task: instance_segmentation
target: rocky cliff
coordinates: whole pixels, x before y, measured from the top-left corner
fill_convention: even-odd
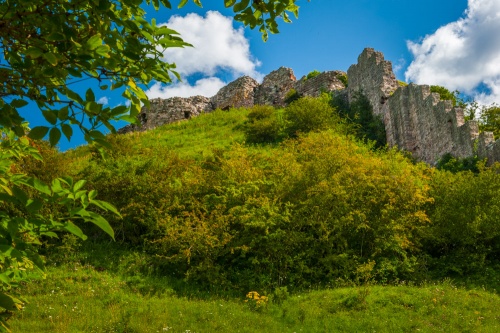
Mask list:
[[[456,157],[469,157],[476,154],[481,158],[487,158],[489,163],[500,160],[500,140],[494,141],[492,133],[486,132],[479,134],[478,125],[475,121],[464,122],[463,110],[452,106],[451,101],[441,101],[438,94],[431,93],[429,86],[412,84],[400,87],[393,72],[391,62],[385,60],[383,54],[367,47],[358,58],[358,62],[349,68],[347,74],[349,85],[345,86],[342,79],[346,74],[340,71],[328,71],[311,78],[303,77],[298,81],[291,69],[282,67],[266,76],[261,84],[246,75],[225,86],[214,96],[210,98],[199,96],[184,98],[155,99],[151,100],[149,109],[143,108],[140,115],[141,125],[129,125],[118,131],[122,133],[146,130],[168,123],[188,119],[204,112],[210,112],[216,109],[227,109],[233,107],[250,107],[254,105],[271,105],[279,107],[284,106],[287,94],[294,91],[301,96],[318,96],[323,92],[336,91],[351,100],[357,91],[363,93],[372,104],[374,113],[381,116],[385,125],[388,144],[412,153],[414,158],[434,165],[444,154],[449,153]]]

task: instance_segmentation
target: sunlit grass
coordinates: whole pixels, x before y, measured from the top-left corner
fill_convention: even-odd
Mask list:
[[[166,286],[159,290],[138,288],[125,277],[88,265],[69,264],[48,269],[49,278],[25,287],[29,303],[11,322],[14,332],[235,332],[494,332],[500,331],[500,296],[483,291],[457,288],[448,283],[422,286],[376,286],[343,288],[306,292],[289,297],[280,304],[272,303],[257,310],[245,303],[245,296],[230,298],[215,297],[200,299],[193,297],[181,297]],[[168,282],[158,277],[159,281]]]

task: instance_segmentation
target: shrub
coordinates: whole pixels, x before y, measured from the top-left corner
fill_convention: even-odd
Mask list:
[[[320,74],[322,73],[317,70],[312,70],[314,71],[309,72],[306,77],[306,79],[310,79],[315,77],[319,75]]]
[[[451,101],[453,106],[462,106],[463,102],[462,101],[459,97],[459,92],[457,91],[452,92],[443,86],[431,85],[429,90],[433,93],[437,93],[440,95],[440,99],[443,100],[449,100]]]
[[[467,171],[471,171],[475,173],[479,173],[478,165],[480,161],[478,157],[476,156],[464,158],[456,158],[448,152],[439,160],[436,166],[439,170],[445,170],[453,172]]]
[[[326,129],[340,122],[334,110],[330,105],[330,98],[327,94],[323,94],[320,98],[304,97],[292,103],[285,108],[284,115],[286,128],[285,129],[286,134],[291,137],[295,137],[300,133],[307,133],[311,131],[317,131]]]
[[[337,80],[338,79],[343,83],[345,87],[348,87],[348,78],[346,73],[344,73],[342,74],[337,76]]]
[[[480,125],[480,129],[483,131],[489,131],[493,133],[497,140],[500,136],[500,106],[496,105],[491,106],[483,108],[480,115],[479,119]]]
[[[287,105],[301,98],[300,94],[294,89],[293,88],[289,90],[285,96],[284,101]]]
[[[253,106],[247,117],[248,119],[244,126],[245,139],[247,143],[270,143],[277,142],[282,136],[283,125],[281,123],[276,110],[271,106]]]
[[[490,265],[498,265],[500,261],[500,207],[500,166],[487,169],[480,165],[478,174],[467,172],[452,173],[447,171],[434,171],[431,178],[431,194],[435,201],[427,210],[432,221],[425,233],[423,245],[428,255],[429,268],[441,276],[447,276],[451,274],[464,276],[468,274],[480,272]]]

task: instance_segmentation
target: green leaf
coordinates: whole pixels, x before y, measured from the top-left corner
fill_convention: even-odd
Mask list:
[[[85,98],[86,96],[86,101],[87,101],[95,102],[95,96],[91,88],[88,88],[86,92]]]
[[[37,126],[32,129],[31,130],[28,135],[31,139],[38,140],[43,139],[48,132],[49,128],[45,126]]]
[[[55,125],[57,122],[57,113],[56,113],[52,111],[44,110],[42,110],[42,113],[44,117],[50,124]]]
[[[57,32],[52,32],[46,39],[49,41],[58,41],[65,40],[65,36],[61,33]]]
[[[93,36],[87,40],[86,45],[90,50],[94,50],[100,46],[102,45],[102,40],[100,34],[98,34]]]
[[[224,4],[226,8],[228,8],[232,6],[233,6],[236,1],[237,0],[224,0]]]
[[[57,116],[59,120],[63,121],[68,119],[69,113],[69,108],[70,107],[66,106],[62,108],[58,111],[58,112]]]
[[[80,95],[75,92],[71,90],[67,89],[64,93],[67,97],[74,101],[78,103],[83,104],[83,100]]]
[[[243,0],[235,5],[234,4],[233,10],[235,13],[238,12],[242,11],[248,7],[249,3],[250,0]]]
[[[27,204],[26,207],[29,212],[33,214],[37,212],[42,208],[43,204],[40,200],[37,199],[33,200],[29,199]]]
[[[95,50],[95,51],[97,54],[102,56],[108,58],[110,57],[109,53],[110,51],[110,47],[107,45],[99,45]]]
[[[178,6],[178,10],[179,9],[183,7],[187,4],[188,0],[181,0],[181,1]]]
[[[58,62],[57,58],[54,53],[48,52],[43,54],[43,58],[47,60],[51,65],[56,66]]]
[[[11,296],[2,292],[0,292],[0,307],[1,307],[9,311],[14,311],[19,310],[22,308],[23,302],[22,302],[18,299]]]
[[[171,4],[169,0],[161,0],[162,4],[167,8],[169,9],[173,8],[171,6]]]
[[[13,107],[16,108],[20,108],[24,106],[28,105],[28,102],[24,100],[20,99],[15,99],[9,104]]]
[[[61,131],[56,127],[55,127],[51,129],[49,133],[49,141],[51,146],[55,146],[59,141],[61,137]]]
[[[30,48],[26,50],[26,55],[33,59],[35,59],[43,55],[43,51],[38,48],[34,47],[30,47]]]
[[[113,212],[115,214],[119,216],[120,216],[120,214],[116,208],[111,204],[105,201],[97,200],[92,200],[90,197],[90,193],[89,195],[90,203],[95,205],[104,210]]]
[[[37,178],[32,178],[31,183],[32,186],[37,190],[42,193],[44,193],[50,195],[52,194],[52,192],[49,186]]]
[[[75,183],[73,188],[73,192],[75,192],[82,188],[86,183],[86,180],[79,180],[79,181]]]
[[[112,228],[106,219],[100,215],[93,212],[88,212],[89,216],[89,217],[85,220],[94,224],[100,228],[114,239],[114,232]]]
[[[88,238],[78,226],[71,222],[67,222],[67,223],[64,227],[65,230],[82,239],[82,240],[86,240]]]
[[[73,131],[71,126],[65,123],[64,123],[62,124],[61,125],[61,129],[63,133],[67,139],[69,141],[70,141],[73,134]]]

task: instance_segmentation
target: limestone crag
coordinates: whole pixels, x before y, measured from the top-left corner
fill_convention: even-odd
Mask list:
[[[384,121],[388,144],[412,153],[413,158],[434,165],[443,155],[448,153],[461,158],[473,156],[477,154],[479,158],[488,158],[488,164],[500,160],[500,139],[493,143],[493,134],[487,132],[480,135],[477,122],[473,121],[464,122],[463,110],[452,106],[451,101],[440,101],[439,95],[430,92],[430,86],[411,84],[400,88],[392,70],[392,64],[384,59],[383,54],[372,49],[365,49],[358,59],[358,64],[351,66],[348,71],[349,86],[348,90],[350,102],[355,92],[360,91],[371,101],[375,115],[380,115]]]
[[[309,79],[305,76],[295,83],[293,87],[299,95],[304,96],[308,96],[317,97],[323,92],[327,92],[340,90],[345,89],[345,84],[338,78],[345,75],[345,72],[339,71],[327,71],[320,74],[314,77]]]
[[[348,69],[347,74],[349,82],[348,89],[349,102],[352,102],[355,92],[362,91],[371,103],[373,107],[373,112],[377,115],[383,115],[383,106],[391,95],[398,87],[398,82],[392,70],[392,63],[384,59],[383,54],[367,47],[358,58],[358,63],[353,65]]]
[[[341,79],[346,73],[339,71],[324,72],[312,78],[303,77],[298,82],[291,68],[282,67],[272,72],[264,78],[262,84],[247,76],[241,77],[219,90],[217,94],[211,98],[199,96],[184,98],[152,99],[149,108],[143,108],[139,116],[140,124],[127,126],[118,132],[123,133],[151,129],[161,125],[191,118],[203,112],[210,112],[216,109],[228,109],[232,107],[250,107],[254,105],[270,105],[278,107],[285,107],[287,95],[295,90],[299,96],[318,96],[323,92],[332,92],[351,103],[358,92],[364,94],[372,104],[374,113],[382,118],[385,125],[388,144],[412,153],[413,158],[433,165],[444,155],[449,153],[456,157],[470,157],[476,154],[481,158],[487,158],[489,164],[500,160],[500,140],[494,141],[493,134],[488,132],[479,133],[477,121],[465,122],[463,112],[460,108],[453,107],[450,101],[441,101],[439,95],[430,92],[430,86],[411,84],[400,88],[392,69],[392,63],[385,60],[383,54],[367,47],[358,58],[358,63],[351,66],[347,73],[349,84],[346,88]]]
[[[234,107],[236,108],[241,107],[250,107],[254,105],[254,90],[260,84],[252,78],[247,76],[243,76],[220,89],[218,93],[211,98],[212,106],[212,110],[219,109],[225,110]]]
[[[121,134],[134,131],[142,131],[152,129],[159,126],[170,123],[191,118],[199,115],[200,113],[213,110],[212,102],[209,98],[201,96],[196,96],[187,98],[175,97],[164,99],[158,98],[150,100],[150,107],[148,108],[143,107],[139,115],[140,125],[128,125],[118,131]],[[168,109],[168,113],[164,111]]]
[[[296,79],[292,69],[284,67],[282,67],[277,70],[273,71],[264,78],[262,84],[255,89],[254,105],[265,105],[284,106],[286,95],[294,86]]]
[[[390,146],[397,146],[411,152],[414,157],[428,163],[434,163],[446,153],[451,153],[456,157],[464,158],[474,155],[474,143],[478,136],[478,124],[474,121],[464,122],[463,110],[452,106],[451,101],[441,101],[439,94],[431,93],[429,86],[412,84],[397,89],[387,102],[385,124],[388,142]]]

